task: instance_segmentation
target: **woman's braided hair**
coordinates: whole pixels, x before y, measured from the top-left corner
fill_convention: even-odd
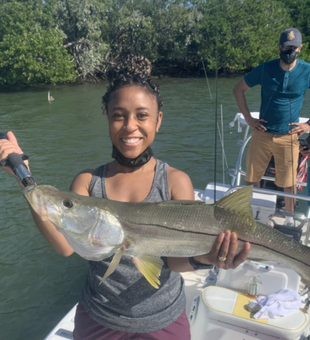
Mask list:
[[[144,87],[146,91],[154,95],[157,101],[158,107],[158,111],[163,106],[163,101],[160,95],[159,90],[159,85],[152,82],[150,75],[151,71],[151,64],[148,59],[143,56],[135,55],[131,54],[122,58],[118,61],[110,66],[107,72],[107,76],[108,82],[107,90],[105,94],[102,98],[103,108],[104,113],[107,113],[107,109],[109,100],[112,93],[122,87],[127,85],[131,85]]]

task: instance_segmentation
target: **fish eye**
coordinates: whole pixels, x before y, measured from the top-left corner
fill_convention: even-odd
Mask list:
[[[72,204],[74,203],[70,200],[67,199],[63,201],[63,205],[67,208],[72,208],[74,204]]]

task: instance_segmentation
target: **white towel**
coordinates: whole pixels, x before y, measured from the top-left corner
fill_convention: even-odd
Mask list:
[[[301,300],[300,295],[296,292],[292,290],[288,289],[282,289],[275,293],[267,296],[260,296],[257,298],[257,302],[262,308],[254,316],[255,319],[264,318],[275,318],[286,315],[290,314],[296,310],[300,309],[301,305]]]

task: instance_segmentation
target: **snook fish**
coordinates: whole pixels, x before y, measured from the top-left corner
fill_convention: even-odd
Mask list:
[[[40,185],[26,187],[23,194],[34,210],[40,215],[42,219],[51,221],[66,238],[68,242],[79,255],[88,260],[99,261],[114,255],[113,259],[102,280],[109,276],[114,271],[123,255],[130,255],[137,268],[153,287],[158,288],[160,283],[159,278],[163,262],[159,257],[187,257],[201,255],[209,252],[217,236],[222,232],[229,230],[236,232],[238,236],[240,247],[246,242],[252,243],[250,257],[265,259],[282,263],[292,268],[310,285],[310,249],[274,229],[254,221],[250,204],[252,197],[252,188],[248,186],[238,190],[220,200],[213,205],[209,205],[198,201],[167,201],[159,203],[125,203],[98,198],[81,196],[71,192],[62,192],[51,186]]]

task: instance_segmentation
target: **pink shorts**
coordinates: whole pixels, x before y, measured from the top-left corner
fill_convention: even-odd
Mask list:
[[[190,329],[185,310],[175,322],[160,330],[148,333],[136,333],[123,331],[119,331],[107,328],[99,324],[91,318],[79,302],[75,317],[75,328],[73,334],[73,339],[76,340],[190,340]]]

